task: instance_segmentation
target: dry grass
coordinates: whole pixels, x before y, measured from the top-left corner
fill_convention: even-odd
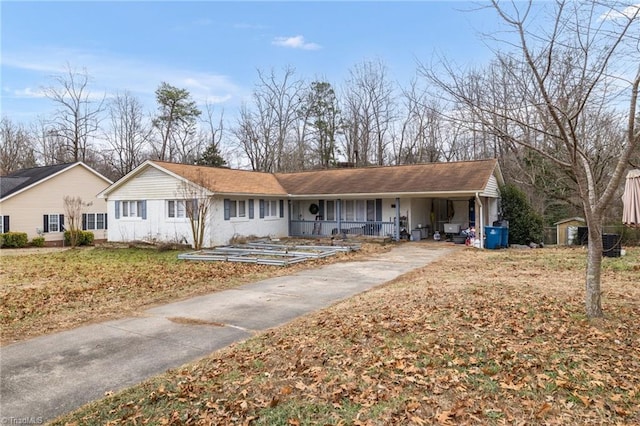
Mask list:
[[[140,311],[154,305],[226,289],[256,280],[290,273],[299,269],[358,258],[389,248],[379,244],[363,244],[361,251],[306,262],[284,268],[240,263],[212,262],[192,262],[177,260],[178,251],[165,251],[152,248],[85,248],[72,250],[40,252],[25,251],[24,255],[1,255],[0,260],[0,324],[2,328],[0,344],[5,344],[74,327],[92,322],[135,315]]]
[[[606,318],[592,322],[583,315],[585,251],[578,249],[559,249],[483,251],[466,249],[376,289],[268,332],[91,405],[59,420],[55,424],[194,424],[317,425],[533,424],[566,425],[605,424],[640,424],[640,249],[629,250],[625,258],[604,259],[603,296]]]

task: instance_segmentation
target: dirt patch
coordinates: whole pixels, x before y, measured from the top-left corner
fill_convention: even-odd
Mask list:
[[[203,320],[199,319],[182,317],[169,317],[168,320],[175,323],[189,325],[209,325],[219,327],[224,327],[225,324],[217,322]]]

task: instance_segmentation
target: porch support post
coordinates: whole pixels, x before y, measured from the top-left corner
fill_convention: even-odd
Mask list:
[[[291,237],[292,235],[292,204],[291,200],[287,200],[288,212],[287,217],[288,215],[288,236]]]
[[[479,193],[475,193],[476,207],[476,238],[479,238],[480,242],[480,248],[484,248],[484,218],[483,205]]]
[[[336,235],[340,235],[342,234],[341,229],[342,231],[341,222],[341,199],[337,199],[336,202],[336,214],[338,234]]]
[[[395,241],[399,241],[400,239],[400,198],[396,196],[395,203]]]

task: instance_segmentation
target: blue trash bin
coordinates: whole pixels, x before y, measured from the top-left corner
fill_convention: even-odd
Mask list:
[[[501,232],[502,227],[485,226],[485,236],[486,234],[485,248],[490,249],[498,249],[500,246],[502,238],[502,230]]]
[[[509,228],[507,227],[501,227],[501,239],[500,246],[504,248],[508,248],[509,245],[508,242]]]

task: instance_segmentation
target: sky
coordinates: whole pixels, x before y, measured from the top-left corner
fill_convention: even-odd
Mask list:
[[[114,1],[108,2],[86,1],[22,1],[4,0],[0,2],[1,26],[1,112],[14,121],[27,123],[54,111],[54,104],[43,95],[43,87],[55,85],[54,76],[63,74],[69,69],[87,72],[91,78],[89,89],[95,98],[108,97],[126,90],[141,100],[150,114],[156,108],[154,93],[162,81],[188,90],[197,104],[212,103],[228,116],[248,100],[258,80],[258,69],[280,75],[286,66],[295,69],[295,76],[310,81],[321,79],[337,87],[348,79],[350,70],[365,61],[380,61],[386,66],[389,78],[404,87],[415,76],[418,62],[429,63],[438,55],[452,59],[463,67],[486,62],[491,55],[481,34],[495,32],[497,19],[492,11],[478,8],[478,4],[460,1],[325,1],[321,2],[301,1],[196,1]]]

